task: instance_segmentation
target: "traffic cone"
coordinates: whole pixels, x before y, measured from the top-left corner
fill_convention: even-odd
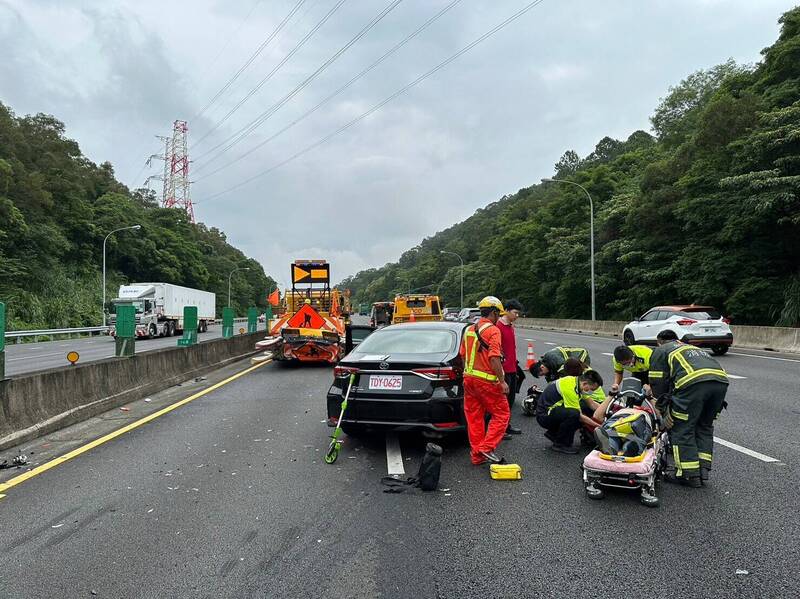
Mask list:
[[[412,311],[409,316],[409,322],[415,322],[416,320],[414,312]]]
[[[530,369],[530,368],[536,361],[534,353],[534,345],[531,341],[528,344],[527,352],[526,365],[526,369]]]

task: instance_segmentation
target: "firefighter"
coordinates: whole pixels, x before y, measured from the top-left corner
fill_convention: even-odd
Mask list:
[[[649,391],[649,378],[648,374],[650,367],[650,358],[653,352],[652,348],[642,345],[620,345],[613,350],[612,365],[614,372],[614,380],[611,388],[611,392],[618,391],[625,370],[629,371],[632,376],[640,380],[647,391]]]
[[[495,296],[486,296],[478,304],[481,316],[477,322],[466,329],[460,349],[460,355],[464,362],[464,409],[471,449],[472,464],[479,465],[487,462],[500,463],[504,460],[494,452],[505,435],[510,418],[510,410],[507,396],[509,389],[505,381],[502,363],[501,334],[495,324],[504,311],[502,303]],[[488,413],[490,419],[487,427],[484,419]]]
[[[725,399],[729,381],[725,371],[716,360],[703,350],[678,341],[674,331],[661,331],[657,337],[658,346],[653,352],[650,359],[649,379],[653,393],[658,399],[658,406],[672,423],[670,437],[675,465],[675,472],[666,476],[666,480],[695,488],[702,486],[707,479],[712,464],[714,421],[723,408],[727,406]]]
[[[575,433],[582,424],[595,426],[599,424],[586,415],[587,410],[590,415],[600,406],[594,399],[598,390],[602,391],[602,378],[598,372],[589,369],[576,376],[565,376],[550,384],[538,398],[536,406],[536,418],[540,426],[545,429],[545,436],[552,441],[551,449],[561,453],[574,454],[579,451],[573,444]]]
[[[544,377],[547,382],[552,382],[564,375],[563,368],[567,359],[574,358],[583,363],[584,368],[590,366],[590,358],[587,350],[583,348],[573,347],[555,347],[542,355],[539,361],[532,364],[529,369],[530,372],[535,378]]]

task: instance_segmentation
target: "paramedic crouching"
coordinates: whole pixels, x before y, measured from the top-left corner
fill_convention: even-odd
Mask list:
[[[546,429],[545,436],[552,441],[552,449],[556,452],[574,454],[579,450],[573,446],[574,436],[583,420],[598,425],[581,412],[584,405],[590,413],[594,412],[600,405],[590,397],[604,383],[598,371],[587,370],[578,376],[565,376],[548,385],[537,401],[536,416],[538,424]]]

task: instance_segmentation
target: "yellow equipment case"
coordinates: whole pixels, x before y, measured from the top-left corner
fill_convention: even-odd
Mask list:
[[[517,464],[492,464],[490,467],[490,474],[492,479],[499,480],[518,480],[522,479],[522,474],[521,467]]]

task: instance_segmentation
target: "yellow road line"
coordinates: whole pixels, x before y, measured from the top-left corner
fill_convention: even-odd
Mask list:
[[[209,393],[271,362],[271,359],[250,367],[193,395],[159,410],[151,414],[56,458],[20,475],[0,484],[0,498],[4,497],[3,493],[9,489],[45,472],[50,469],[55,467],[90,450],[116,438]]]

